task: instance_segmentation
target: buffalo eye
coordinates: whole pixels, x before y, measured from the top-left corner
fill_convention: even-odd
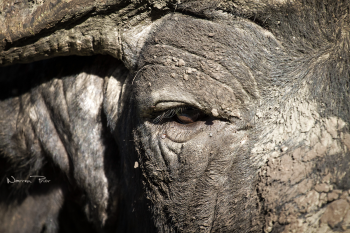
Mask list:
[[[176,117],[177,121],[182,124],[188,124],[196,122],[199,118],[201,114],[201,113],[198,109],[190,108],[185,108],[187,109],[182,109],[177,112]]]
[[[166,111],[156,117],[153,121],[154,124],[162,123],[164,119],[171,119],[181,124],[189,124],[194,123],[200,120],[206,116],[205,114],[204,114],[198,109],[191,107],[177,107],[179,108],[174,108]]]

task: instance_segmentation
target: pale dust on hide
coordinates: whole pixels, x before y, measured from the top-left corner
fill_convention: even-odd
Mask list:
[[[283,232],[287,233],[296,231],[305,233],[314,232],[334,232],[333,228],[337,225],[343,230],[350,229],[350,190],[334,190],[333,183],[348,174],[344,172],[335,172],[325,169],[321,175],[321,180],[312,178],[317,176],[314,172],[314,164],[317,159],[322,160],[324,156],[335,156],[343,158],[350,149],[349,144],[350,133],[343,130],[346,124],[343,120],[337,117],[322,118],[317,112],[317,102],[307,99],[309,95],[307,84],[304,89],[299,90],[298,95],[287,102],[285,106],[275,113],[280,116],[278,121],[271,121],[266,124],[271,131],[261,134],[265,136],[256,144],[252,150],[254,156],[261,165],[266,164],[259,173],[263,182],[259,184],[261,193],[265,199],[266,205],[271,211],[266,218],[265,232],[271,232],[275,224],[285,225]],[[282,207],[281,211],[275,212],[278,205]],[[267,185],[273,183],[274,187],[264,186],[265,181]],[[290,147],[291,142],[299,147]],[[261,155],[265,157],[261,161]]]

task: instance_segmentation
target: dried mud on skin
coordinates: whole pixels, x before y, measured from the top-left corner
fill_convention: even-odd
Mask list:
[[[303,232],[307,233],[314,232],[350,232],[350,193],[348,169],[350,165],[349,153],[350,149],[350,135],[347,129],[347,124],[341,119],[336,117],[322,118],[317,113],[315,103],[296,98],[288,103],[286,107],[291,110],[283,113],[282,120],[274,125],[274,129],[269,142],[254,148],[252,152],[259,153],[263,152],[267,154],[267,163],[259,170],[260,181],[257,189],[259,194],[264,200],[264,207],[266,212],[264,232]],[[284,132],[280,138],[279,132]]]

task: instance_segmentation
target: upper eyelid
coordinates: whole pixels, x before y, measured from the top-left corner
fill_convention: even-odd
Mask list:
[[[190,101],[172,100],[164,100],[160,101],[157,101],[153,104],[152,109],[153,112],[161,112],[169,110],[174,108],[183,107],[192,107],[203,111],[203,107],[197,102],[195,101]]]
[[[165,102],[159,102],[153,105],[155,106],[152,107],[153,112],[162,112],[177,108],[182,107],[189,107],[190,105],[190,104],[183,102],[171,101],[167,102],[169,101]]]

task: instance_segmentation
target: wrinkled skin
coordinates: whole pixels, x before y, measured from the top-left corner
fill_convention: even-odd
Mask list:
[[[25,64],[11,64],[17,62],[28,62],[29,57],[40,61],[44,56],[39,51],[37,57],[30,46],[44,46],[46,42],[61,35],[63,44],[67,42],[72,47],[52,55],[88,55],[84,40],[64,36],[64,31],[19,47],[4,50],[6,67],[1,68],[0,120],[1,200],[0,204],[1,232],[246,232],[350,232],[350,151],[349,3],[326,1],[316,3],[312,1],[294,2],[273,1],[266,3],[251,1],[233,1],[234,9],[225,13],[217,9],[229,6],[224,0],[221,5],[184,1],[169,12],[161,3],[152,5],[157,11],[157,17],[145,23],[124,30],[118,36],[120,44],[105,47],[103,38],[100,50],[91,52],[108,54],[115,56],[61,57]],[[44,175],[50,182],[41,184],[30,175]],[[11,175],[19,180],[31,180],[32,183],[7,183]],[[172,109],[178,112],[159,121],[155,120]],[[22,49],[29,51],[22,56],[11,56]],[[82,50],[75,49],[76,40],[80,41]]]

